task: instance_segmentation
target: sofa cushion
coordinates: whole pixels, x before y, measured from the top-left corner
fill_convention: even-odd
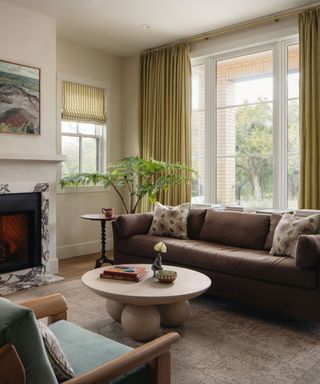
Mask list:
[[[226,245],[238,247],[263,250],[269,230],[270,224],[270,216],[268,215],[251,213],[216,211],[211,209],[206,213],[205,221],[200,234],[200,239],[203,240]]]
[[[14,345],[25,369],[27,382],[29,384],[57,384],[56,378],[47,356],[43,342],[39,331],[37,327],[35,316],[32,310],[13,303],[6,299],[0,298],[0,347],[9,342]]]
[[[153,213],[142,213],[140,214],[125,214],[121,215],[116,219],[116,223],[117,227],[120,237],[129,237],[138,234],[144,234],[148,233],[150,227],[152,222],[153,217]]]
[[[188,218],[188,225],[187,223],[188,231],[188,237],[191,239],[200,239],[200,235],[202,227],[203,226],[207,210],[208,209],[191,209]]]
[[[295,254],[296,265],[301,268],[313,268],[319,265],[320,253],[320,235],[300,235],[298,238]]]
[[[274,235],[275,230],[278,224],[282,217],[282,214],[271,214],[270,217],[270,225],[269,230],[266,241],[264,247],[265,250],[270,251],[272,247]]]
[[[190,210],[190,203],[182,204],[175,207],[169,207],[165,206],[156,201],[155,206],[153,220],[149,231],[149,235],[158,236],[165,236],[177,238],[182,239],[188,239],[187,228],[187,221]]]
[[[167,253],[162,255],[163,263],[168,263],[177,264],[182,266],[200,268],[206,270],[214,271],[271,282],[298,287],[311,288],[317,288],[317,269],[302,269],[297,267],[294,260],[288,257],[271,256],[267,251],[261,250],[254,250],[239,248],[207,242],[195,240],[183,240],[171,239],[162,237],[161,241],[165,242],[167,249]],[[124,253],[140,256],[150,260],[151,263],[155,256],[153,249],[154,244],[161,239],[157,237],[142,235],[138,235],[127,239],[121,240],[119,244],[119,250]]]
[[[298,218],[293,214],[288,213],[283,215],[279,223],[276,228],[272,247],[270,251],[270,255],[285,255],[295,257],[296,248],[297,242],[299,236],[304,234],[308,235],[313,234],[320,234],[320,214],[317,214],[302,218]]]
[[[61,320],[50,325],[50,328],[57,338],[73,369],[77,375],[88,371],[95,368],[99,365],[112,360],[128,352],[133,350],[129,347],[82,328],[65,320]],[[113,383],[130,384],[142,383],[140,384],[150,383],[150,375],[149,366],[145,365],[131,371],[111,382]]]

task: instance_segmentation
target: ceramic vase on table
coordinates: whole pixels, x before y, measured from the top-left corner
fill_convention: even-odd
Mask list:
[[[159,252],[156,257],[152,265],[153,274],[155,277],[155,272],[159,270],[162,270],[163,269],[162,264],[162,260],[161,253]]]

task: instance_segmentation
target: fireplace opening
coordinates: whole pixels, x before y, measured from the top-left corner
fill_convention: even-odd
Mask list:
[[[16,194],[6,194],[0,195],[0,273],[16,271],[41,265],[41,193],[18,193]]]

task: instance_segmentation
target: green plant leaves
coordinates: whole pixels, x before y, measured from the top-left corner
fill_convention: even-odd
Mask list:
[[[160,191],[168,189],[168,188],[185,182],[190,183],[192,174],[196,172],[191,168],[181,163],[167,163],[160,161],[143,159],[139,157],[129,157],[120,160],[109,165],[105,174],[89,173],[70,175],[63,177],[60,183],[62,187],[86,185],[95,185],[101,183],[106,188],[113,187],[121,200],[127,213],[135,213],[139,202],[146,194],[152,204],[157,201]]]

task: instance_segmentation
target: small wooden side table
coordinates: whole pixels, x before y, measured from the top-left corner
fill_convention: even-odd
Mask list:
[[[113,260],[107,258],[106,253],[106,222],[115,220],[118,216],[114,216],[110,218],[108,218],[103,214],[87,214],[81,216],[81,219],[89,220],[94,221],[100,221],[101,225],[101,256],[100,258],[96,260],[95,268],[100,268],[103,264],[104,263],[108,263],[113,264]]]

